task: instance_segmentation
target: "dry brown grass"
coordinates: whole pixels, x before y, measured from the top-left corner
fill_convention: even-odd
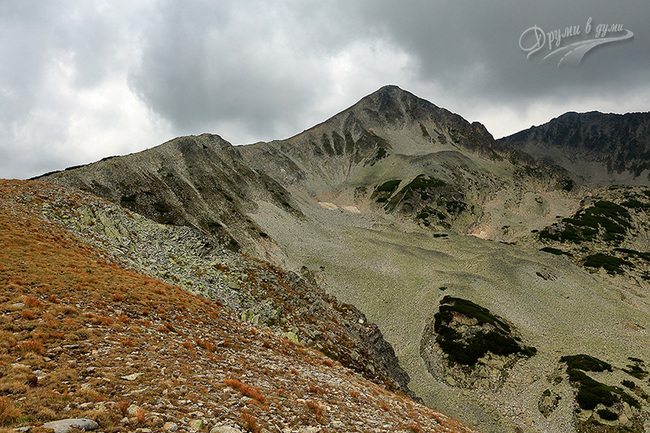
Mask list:
[[[243,422],[243,426],[248,432],[255,433],[262,433],[262,428],[259,423],[259,421],[246,410],[244,410],[241,417]]]
[[[323,419],[324,411],[323,407],[318,404],[317,402],[310,400],[309,400],[305,402],[305,405],[312,411],[315,416],[317,420],[321,421]]]
[[[21,416],[21,412],[16,407],[11,400],[6,397],[0,397],[0,426],[4,426],[11,423]]]
[[[224,384],[232,388],[237,390],[247,397],[254,399],[263,404],[267,404],[267,399],[254,388],[236,379],[229,378],[224,380]]]
[[[313,425],[314,419],[325,420],[325,407],[361,423],[367,408],[380,406],[365,399],[381,393],[372,383],[362,381],[353,384],[363,391],[364,398],[351,398],[348,385],[335,388],[314,383],[313,375],[326,371],[343,382],[356,379],[356,375],[312,350],[302,347],[266,330],[256,329],[240,321],[219,303],[212,303],[169,285],[109,263],[94,250],[58,226],[43,219],[41,209],[53,197],[60,212],[83,205],[90,198],[74,191],[68,200],[49,186],[35,182],[0,182],[0,312],[0,377],[0,428],[39,424],[57,418],[85,416],[96,420],[105,432],[127,432],[142,427],[158,430],[161,425],[150,413],[163,412],[166,418],[178,420],[187,419],[195,402],[200,402],[221,420],[235,423],[252,432],[262,431],[269,419],[286,426]],[[248,270],[250,285],[263,281],[257,269],[278,270],[259,261],[259,266]],[[396,428],[417,418],[405,413],[402,420],[392,421]],[[433,416],[431,409],[414,405],[413,413]],[[141,406],[143,413],[127,414],[130,404]],[[121,379],[135,372],[144,374],[134,381]],[[296,404],[296,398],[304,398],[308,392],[309,403]],[[382,397],[388,401],[399,398],[389,393]],[[289,287],[272,287],[279,294]],[[359,431],[351,420],[349,431]],[[226,385],[239,393],[226,392]],[[224,265],[221,272],[231,272]]]

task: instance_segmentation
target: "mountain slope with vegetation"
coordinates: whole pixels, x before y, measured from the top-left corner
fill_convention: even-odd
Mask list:
[[[164,225],[159,233],[172,233],[161,237],[142,234],[139,243],[118,235],[106,240],[140,270],[188,289],[217,296],[227,305],[241,306],[240,315],[286,333],[301,332],[300,341],[327,349],[315,322],[303,321],[284,300],[272,300],[270,306],[248,286],[240,268],[226,275],[203,271],[201,276],[183,263],[209,263],[213,244],[233,255],[243,253],[292,272],[363,313],[362,323],[375,322],[411,381],[407,385],[427,404],[488,432],[574,432],[589,424],[607,422],[610,431],[638,431],[649,407],[642,393],[650,391],[646,382],[638,381],[637,406],[607,406],[585,413],[576,400],[580,388],[560,359],[567,356],[587,355],[612,365],[612,371],[592,379],[611,387],[618,386],[631,359],[650,360],[650,316],[644,259],[648,251],[643,189],[616,192],[594,188],[557,163],[539,160],[494,138],[483,128],[392,85],[382,88],[328,120],[286,140],[234,147],[213,134],[175,139],[153,149],[47,175],[41,179],[83,189]],[[149,260],[151,248],[172,248],[156,238],[186,238],[192,246],[180,258]],[[440,313],[457,306],[468,307],[437,324]],[[389,375],[396,384],[403,375],[396,370]],[[243,288],[254,296],[238,296],[236,288]],[[329,318],[326,307],[312,316]],[[563,242],[568,237],[584,239],[581,243]],[[477,356],[455,356],[467,349]],[[625,272],[610,274],[605,266]]]
[[[243,431],[257,432],[360,431],[394,431],[471,432],[467,427],[404,396],[389,391],[314,350],[294,342],[280,334],[242,320],[234,310],[132,270],[107,259],[107,252],[79,239],[79,231],[67,229],[61,220],[72,219],[77,226],[86,224],[76,218],[79,209],[111,206],[95,197],[72,190],[37,182],[4,181],[0,182],[0,282],[3,288],[0,301],[0,428],[38,425],[54,419],[80,417],[97,420],[101,431]],[[54,208],[59,218],[50,217]]]

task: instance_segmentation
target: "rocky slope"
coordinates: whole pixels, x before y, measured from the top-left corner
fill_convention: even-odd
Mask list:
[[[600,186],[615,183],[638,185],[647,185],[650,178],[650,113],[608,114],[597,112],[581,113],[569,112],[545,124],[525,130],[499,140],[502,145],[523,151],[533,156],[547,160],[566,169],[580,182]]]
[[[538,236],[566,219],[582,220],[583,213],[591,214],[589,196],[597,193],[567,177],[566,170],[545,164],[494,141],[486,130],[392,85],[375,92],[329,120],[287,140],[236,147],[229,146],[215,136],[184,137],[146,151],[52,174],[46,180],[85,189],[161,222],[188,224],[211,238],[214,243],[242,250],[300,274],[347,304],[353,304],[380,328],[411,380],[409,386],[427,403],[486,431],[574,432],[594,423],[610,422],[606,428],[640,430],[649,405],[642,396],[633,397],[639,406],[611,397],[588,409],[578,404],[580,381],[572,381],[563,357],[585,355],[607,362],[613,371],[583,373],[610,388],[625,380],[630,357],[648,362],[650,314],[647,308],[648,287],[633,285],[622,295],[617,280],[592,272],[594,268],[582,266],[584,257],[551,254],[539,248],[562,248]],[[436,316],[451,305],[444,299],[456,299],[481,315],[460,313],[436,327]],[[642,224],[647,215],[636,210],[631,213],[626,239],[648,235]],[[638,251],[639,277],[643,276],[645,244],[626,242],[615,247]],[[474,364],[465,364],[452,355],[456,346],[480,353]],[[502,351],[501,343],[514,341],[521,350]],[[245,174],[241,188],[225,180]],[[272,311],[262,307],[255,315],[266,321]],[[640,393],[650,391],[647,381],[635,381]],[[585,225],[599,233],[605,227],[592,221]],[[608,241],[592,242],[593,254]],[[166,212],[184,218],[164,220]],[[453,338],[445,343],[442,331]],[[168,181],[161,173],[173,171]],[[160,263],[161,270],[176,268]]]
[[[262,328],[238,317],[239,313],[216,301],[211,301],[126,268],[111,258],[130,255],[115,248],[110,237],[121,237],[125,249],[140,235],[121,222],[139,218],[102,200],[77,191],[38,182],[2,181],[0,185],[0,312],[0,430],[12,432],[11,427],[35,426],[54,419],[82,417],[97,421],[100,431],[256,432],[393,431],[469,432],[473,430],[450,418],[364,379],[361,375],[318,352],[266,327]],[[280,286],[281,271],[273,270],[263,273],[247,267],[250,285],[264,285],[262,279],[275,275],[266,282],[269,286]],[[222,262],[212,264],[227,277],[233,276],[225,267],[264,265],[258,261],[225,255]],[[332,299],[318,313],[337,305]],[[251,287],[237,289],[255,296]],[[349,310],[346,314],[356,319],[359,314]],[[324,317],[319,326],[327,326],[330,320]],[[53,431],[31,427],[30,431]]]

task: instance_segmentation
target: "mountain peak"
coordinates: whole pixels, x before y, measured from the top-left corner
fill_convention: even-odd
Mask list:
[[[370,108],[380,113],[390,113],[401,116],[405,114],[410,113],[419,108],[432,109],[440,109],[428,101],[418,97],[412,93],[402,89],[395,85],[387,85],[361,99],[357,105],[360,104],[366,109]]]

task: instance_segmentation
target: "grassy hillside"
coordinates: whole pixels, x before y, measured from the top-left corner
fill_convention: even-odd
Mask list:
[[[315,351],[274,333],[241,321],[231,310],[175,287],[108,262],[97,251],[43,216],[43,210],[58,199],[61,189],[36,182],[1,181],[0,186],[0,362],[0,426],[2,430],[70,417],[86,417],[98,421],[101,431],[133,431],[141,427],[157,430],[179,427],[178,431],[207,431],[217,425],[230,425],[242,431],[299,431],[313,425],[315,431],[449,431],[468,432],[472,430],[443,415],[374,384]],[[82,206],[86,195],[69,197],[74,206]]]

